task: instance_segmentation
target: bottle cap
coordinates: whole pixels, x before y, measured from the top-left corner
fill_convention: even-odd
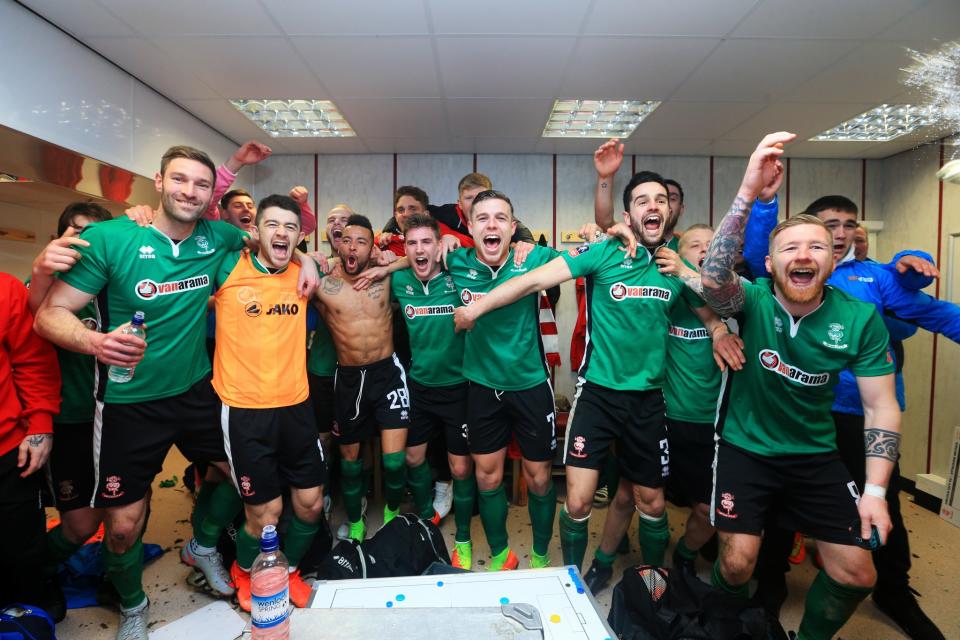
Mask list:
[[[260,544],[261,552],[265,552],[274,551],[279,549],[279,539],[275,525],[268,525],[263,528]]]
[[[133,316],[132,323],[136,325],[143,325],[145,318],[145,313],[142,311],[136,311]]]

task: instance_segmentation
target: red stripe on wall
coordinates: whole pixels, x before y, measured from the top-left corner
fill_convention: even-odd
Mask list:
[[[790,158],[786,158],[785,175],[785,218],[790,218],[790,171],[791,163]]]
[[[714,156],[710,155],[709,160],[709,224],[712,228],[714,224]]]
[[[472,164],[473,168],[472,170],[475,174],[477,171],[477,166],[478,168],[477,159],[477,155],[478,154],[474,153],[472,159]]]
[[[325,226],[322,229],[320,222],[321,222],[320,213],[318,208],[319,204],[318,193],[318,155],[314,153],[314,172],[313,197],[314,201],[313,206],[315,214],[317,218],[317,228],[314,235],[314,251],[318,251],[320,235]]]
[[[861,162],[861,183],[860,206],[861,220],[866,220],[866,159],[864,158]]]
[[[557,231],[557,156],[555,153],[552,157],[552,232],[551,239],[553,248],[558,248]]]
[[[934,332],[931,363],[931,383],[928,419],[927,444],[926,472],[931,473],[932,441],[934,421],[937,352],[938,346],[938,335]],[[938,181],[938,211],[936,265],[941,265],[941,260],[943,229],[943,201],[944,185],[943,181]],[[945,145],[941,139],[939,153],[939,167],[942,168],[944,164]],[[939,300],[940,292],[940,282],[938,278],[935,282],[935,297]]]

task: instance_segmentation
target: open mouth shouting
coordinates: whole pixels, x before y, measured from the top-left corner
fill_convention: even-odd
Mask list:
[[[815,282],[817,273],[816,269],[812,267],[802,266],[794,267],[788,270],[788,279],[791,285],[799,289],[808,287]]]
[[[497,234],[488,234],[483,237],[483,244],[486,250],[491,253],[498,252],[502,244],[502,238]]]
[[[642,227],[645,234],[655,237],[662,231],[664,223],[664,217],[658,213],[651,213],[646,215],[642,219]]]
[[[276,258],[281,261],[289,259],[290,255],[290,241],[283,239],[274,239],[270,245],[273,253]]]

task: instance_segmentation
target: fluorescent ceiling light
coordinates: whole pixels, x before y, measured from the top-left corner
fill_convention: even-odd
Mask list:
[[[356,133],[331,101],[317,100],[230,99],[231,104],[259,127],[274,137],[355,137]]]
[[[542,137],[589,138],[628,138],[640,123],[661,104],[658,101],[614,100],[562,99],[556,100],[543,132]]]
[[[928,108],[914,105],[891,105],[883,104],[841,123],[809,139],[813,141],[865,141],[886,142],[907,134],[919,128],[934,123]]]

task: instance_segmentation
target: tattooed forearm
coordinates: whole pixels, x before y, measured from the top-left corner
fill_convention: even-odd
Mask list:
[[[701,271],[703,297],[717,312],[724,316],[732,315],[742,307],[744,294],[742,285],[737,274],[732,270],[743,244],[745,228],[749,216],[750,204],[745,199],[738,196],[720,223],[706,255]]]
[[[901,434],[892,431],[876,428],[868,428],[864,430],[865,444],[865,453],[867,458],[874,457],[883,458],[895,463],[899,457],[899,451],[901,438]]]
[[[704,295],[701,277],[698,273],[694,275],[684,273],[679,275],[680,278],[687,286],[701,297]]]

